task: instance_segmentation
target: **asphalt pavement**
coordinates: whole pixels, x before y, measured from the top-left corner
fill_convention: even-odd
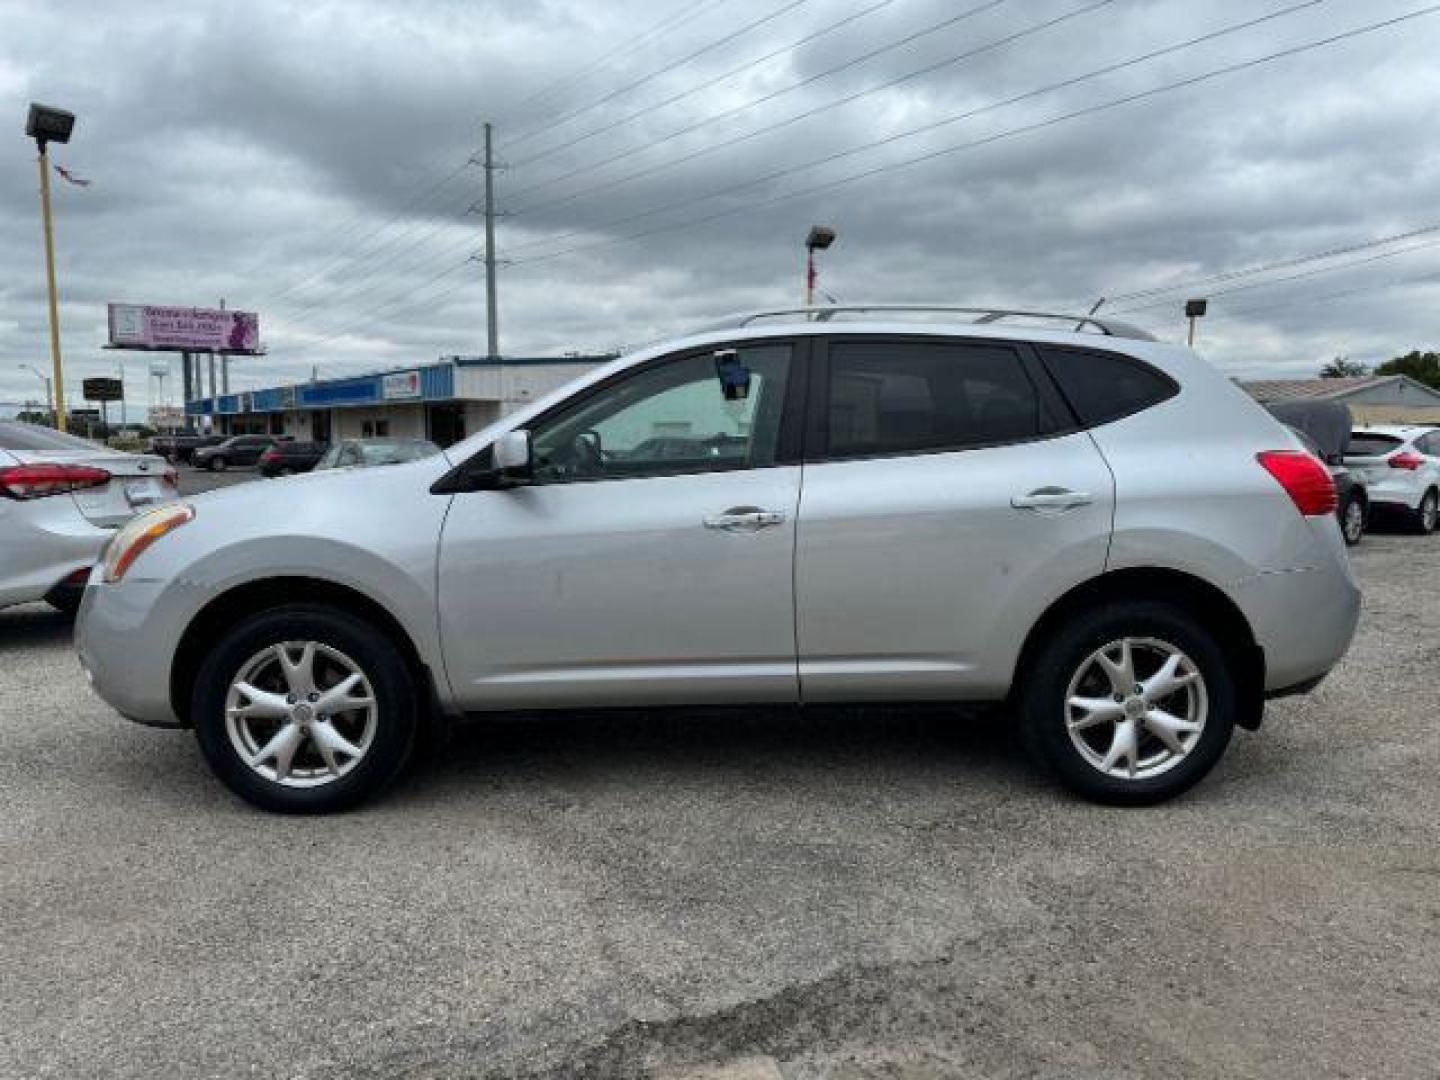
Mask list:
[[[1371,536],[1355,554],[1366,597],[1362,630],[1348,659],[1314,695],[1274,704],[1259,735],[1239,734],[1214,776],[1184,799],[1155,809],[1113,810],[1076,802],[1031,772],[1003,716],[958,718],[942,711],[565,716],[470,725],[378,805],[343,817],[292,820],[251,811],[210,779],[191,736],[125,723],[86,690],[62,619],[40,606],[0,612],[0,1068],[5,1077],[693,1077],[1230,1078],[1435,1077],[1440,1033],[1440,747],[1436,705],[1440,658],[1440,537]]]

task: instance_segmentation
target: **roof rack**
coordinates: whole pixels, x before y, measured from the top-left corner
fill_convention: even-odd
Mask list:
[[[868,304],[864,305],[835,305],[770,309],[737,314],[701,328],[706,331],[743,328],[763,319],[792,319],[799,317],[808,322],[830,322],[836,315],[862,313],[931,313],[974,316],[969,322],[975,325],[992,324],[1015,318],[1049,320],[1070,324],[1077,333],[1087,327],[1102,335],[1149,341],[1157,340],[1151,333],[1127,323],[1093,315],[1078,315],[1048,312],[924,304]]]

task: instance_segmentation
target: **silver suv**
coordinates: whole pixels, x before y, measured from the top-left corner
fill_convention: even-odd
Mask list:
[[[85,591],[76,643],[96,690],[126,716],[145,724],[193,728],[214,772],[241,796],[273,811],[326,811],[354,805],[393,779],[429,721],[502,710],[620,706],[924,701],[1009,703],[1036,758],[1064,783],[1090,799],[1133,804],[1157,802],[1197,783],[1221,757],[1235,726],[1257,728],[1266,698],[1311,689],[1348,649],[1360,602],[1337,525],[1332,478],[1283,426],[1193,353],[1109,321],[959,310],[864,308],[754,314],[616,361],[435,457],[380,470],[327,472],[222,490],[141,516],[114,539]]]

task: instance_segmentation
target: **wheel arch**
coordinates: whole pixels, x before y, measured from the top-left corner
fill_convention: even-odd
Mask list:
[[[1035,654],[1066,622],[1080,612],[1105,603],[1127,600],[1156,600],[1175,604],[1198,617],[1212,633],[1235,665],[1240,696],[1240,713],[1235,722],[1252,731],[1260,726],[1264,709],[1265,659],[1247,618],[1236,604],[1219,588],[1186,572],[1166,568],[1146,567],[1111,571],[1077,585],[1050,605],[1033,626],[1020,652],[1010,686],[1018,686],[1018,674],[1026,669]]]
[[[258,612],[299,603],[312,603],[342,610],[372,624],[396,646],[433,705],[438,701],[433,674],[403,624],[380,602],[349,586],[318,578],[302,576],[282,576],[242,582],[213,599],[191,619],[179,641],[171,665],[169,692],[172,709],[183,726],[192,727],[190,713],[195,681],[205,655],[225,629]]]

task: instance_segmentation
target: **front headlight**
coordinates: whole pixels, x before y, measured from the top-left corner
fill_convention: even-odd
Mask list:
[[[175,504],[162,507],[135,516],[111,538],[102,555],[103,580],[108,584],[120,581],[143,552],[168,533],[195,519],[194,508],[186,504]]]

